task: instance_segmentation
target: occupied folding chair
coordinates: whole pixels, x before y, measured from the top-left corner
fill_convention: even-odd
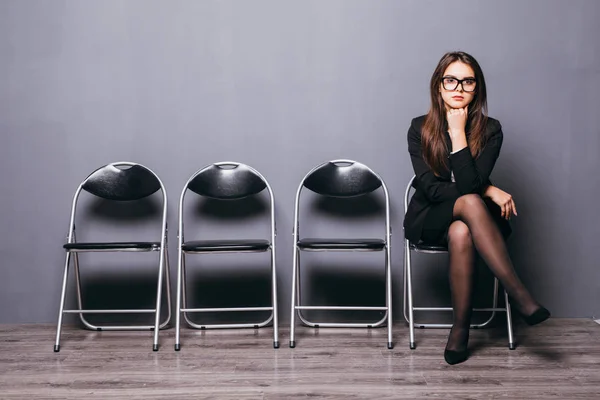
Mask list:
[[[153,347],[154,352],[158,350],[158,338],[159,330],[167,325],[171,317],[170,283],[167,248],[167,198],[164,186],[156,174],[141,164],[129,162],[117,162],[109,164],[98,169],[88,176],[78,187],[73,198],[67,243],[63,246],[66,251],[66,260],[64,270],[56,337],[54,352],[60,351],[60,338],[63,315],[67,313],[78,314],[80,319],[84,326],[90,329],[99,331],[130,330],[154,330]],[[85,252],[159,252],[158,279],[156,294],[156,307],[152,309],[83,309],[83,294],[80,275],[79,262],[79,254]],[[82,190],[107,201],[126,202],[140,201],[147,198],[160,190],[162,194],[161,198],[162,206],[162,220],[160,231],[157,226],[157,236],[161,235],[158,242],[139,242],[135,241],[121,242],[77,242],[75,225],[78,202]],[[154,314],[154,325],[96,325],[89,322],[83,314],[138,314],[149,313]],[[72,258],[74,268],[78,309],[65,309],[65,304],[69,267]],[[168,314],[165,320],[160,324],[160,318],[163,278],[166,273],[166,298],[168,306]]]
[[[278,329],[277,300],[275,252],[275,239],[276,233],[274,196],[271,188],[266,179],[255,169],[247,165],[236,162],[219,162],[202,168],[191,176],[186,183],[181,194],[179,206],[178,263],[176,330],[175,350],[180,351],[180,329],[182,312],[188,325],[194,329],[243,328],[263,328],[273,321],[273,348],[279,348]],[[271,295],[272,305],[267,307],[188,308],[186,292],[186,255],[193,254],[259,253],[270,251],[271,259]],[[184,232],[184,200],[187,192],[190,191],[207,198],[224,201],[241,199],[261,193],[266,188],[268,192],[270,207],[269,213],[270,223],[270,237],[266,239],[218,240],[186,240]],[[188,313],[225,312],[241,312],[271,311],[270,315],[266,320],[253,323],[203,324],[194,323],[189,317]]]
[[[404,281],[404,316],[409,325],[409,345],[412,350],[416,348],[414,333],[415,326],[419,328],[451,328],[453,324],[433,323],[425,323],[415,322],[414,317],[414,311],[427,312],[434,312],[453,311],[452,307],[414,307],[413,302],[412,271],[411,252],[431,254],[447,254],[449,249],[445,246],[430,245],[421,243],[413,243],[405,238]],[[498,298],[499,284],[498,280],[494,276],[492,307],[486,308],[474,308],[473,312],[490,312],[489,318],[480,324],[471,324],[472,329],[482,328],[488,326],[494,318],[497,312],[506,312],[507,322],[509,345],[509,349],[514,350],[516,347],[514,342],[512,325],[511,310],[506,291],[504,291],[505,307],[498,307]],[[416,177],[413,175],[406,188],[404,202],[404,212],[407,212],[411,192],[416,183]]]
[[[294,247],[293,262],[290,331],[290,347],[295,348],[295,321],[296,313],[303,324],[310,327],[379,327],[387,322],[388,333],[387,344],[388,349],[393,349],[392,334],[392,311],[391,270],[390,266],[391,256],[391,234],[388,190],[381,177],[364,164],[350,160],[333,160],[322,164],[312,169],[302,180],[297,191],[295,203],[295,212],[293,233]],[[300,251],[314,252],[319,251],[383,251],[385,255],[385,279],[386,305],[377,307],[371,306],[313,306],[301,304],[300,275]],[[385,223],[384,238],[354,239],[308,238],[300,238],[299,228],[300,212],[300,196],[303,188],[307,188],[313,192],[322,196],[343,198],[361,196],[382,188],[385,198]],[[360,310],[385,311],[383,318],[372,323],[334,322],[311,322],[302,314],[302,310],[335,310],[356,311]]]

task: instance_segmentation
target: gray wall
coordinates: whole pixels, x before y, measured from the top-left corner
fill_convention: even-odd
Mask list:
[[[146,164],[161,176],[169,192],[170,226],[176,226],[178,193],[188,176],[206,163],[233,159],[253,165],[269,179],[277,198],[279,294],[282,320],[288,320],[291,277],[293,201],[298,182],[311,167],[331,158],[359,159],[383,175],[392,195],[394,293],[396,306],[401,305],[402,269],[402,195],[412,170],[407,153],[406,134],[411,118],[427,112],[429,78],[443,52],[459,49],[473,53],[484,69],[488,83],[490,115],[502,121],[506,140],[493,179],[498,185],[514,195],[519,212],[510,246],[519,273],[540,301],[557,316],[586,317],[600,314],[600,274],[596,259],[600,220],[597,209],[600,138],[600,1],[469,1],[441,2],[429,1],[21,1],[1,0],[0,5],[0,168],[2,172],[0,256],[3,275],[0,281],[0,322],[52,322],[56,319],[70,201],[77,184],[92,170],[111,161],[130,160]],[[307,259],[317,286],[334,289],[326,296],[313,289],[314,299],[326,301],[381,300],[378,255],[347,258],[319,254]],[[134,258],[116,255],[111,258],[88,258],[91,290],[117,285],[118,269]],[[244,257],[196,261],[212,271],[215,282],[236,274],[236,263],[257,267],[268,259]],[[433,262],[418,258],[421,289],[444,283],[443,260]],[[226,213],[205,225],[207,235],[241,234]],[[347,233],[338,215],[312,232]],[[350,221],[374,234],[376,218],[367,212]],[[171,266],[174,273],[176,229],[170,229]],[[153,289],[152,275],[141,275],[139,289]],[[98,228],[103,235],[122,219],[114,218]],[[329,207],[322,204],[307,211],[321,223],[320,211]],[[351,272],[338,279],[333,273],[347,262]],[[134,277],[144,268],[127,267]],[[254,217],[244,220],[244,227],[253,226]],[[90,216],[103,215],[98,204]],[[151,256],[134,262],[150,265]],[[81,236],[92,235],[85,224]],[[128,290],[133,278],[119,288]],[[366,286],[365,296],[354,291]],[[101,274],[110,267],[110,279]],[[264,276],[255,278],[264,288]]]

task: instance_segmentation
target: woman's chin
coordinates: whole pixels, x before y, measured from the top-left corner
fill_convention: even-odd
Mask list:
[[[461,109],[467,106],[469,104],[465,102],[452,102],[450,105],[451,108],[456,109]]]

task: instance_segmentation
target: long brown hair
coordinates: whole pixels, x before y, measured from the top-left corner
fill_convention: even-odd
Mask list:
[[[425,118],[421,133],[423,153],[423,157],[428,166],[439,176],[444,171],[448,171],[446,142],[445,137],[447,129],[446,110],[440,91],[440,86],[444,72],[450,64],[459,61],[470,66],[475,73],[476,87],[473,99],[468,108],[468,116],[466,128],[469,149],[473,157],[477,158],[485,145],[485,134],[487,122],[487,100],[486,87],[483,73],[479,64],[472,56],[464,52],[449,52],[442,57],[431,78],[430,87],[431,107]]]

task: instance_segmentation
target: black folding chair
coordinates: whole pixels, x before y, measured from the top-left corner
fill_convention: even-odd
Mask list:
[[[275,223],[275,206],[273,193],[267,181],[258,171],[247,165],[235,162],[219,162],[202,168],[190,177],[182,190],[179,207],[178,269],[176,329],[175,351],[180,351],[180,317],[182,312],[188,325],[194,329],[227,328],[258,328],[266,326],[273,320],[273,348],[279,348],[278,331],[275,247],[276,228]],[[258,253],[268,251],[271,253],[271,286],[272,306],[265,307],[187,308],[185,259],[188,254]],[[270,217],[271,231],[269,239],[218,240],[186,240],[184,233],[184,219],[183,215],[184,201],[187,192],[191,191],[201,196],[224,201],[240,199],[261,193],[265,188],[268,192],[270,201]],[[238,312],[241,311],[271,311],[270,316],[265,320],[254,323],[204,324],[197,324],[189,319],[188,313],[223,312]]]
[[[167,198],[164,186],[156,174],[141,164],[129,162],[115,162],[99,168],[87,177],[76,190],[72,204],[68,238],[67,243],[63,246],[66,251],[66,259],[64,271],[56,338],[54,349],[55,353],[60,350],[60,338],[63,314],[68,313],[78,314],[81,321],[87,328],[98,331],[107,330],[154,330],[153,350],[158,351],[158,338],[159,330],[167,325],[171,317],[170,283],[167,248]],[[78,254],[84,252],[159,252],[158,282],[156,292],[156,309],[83,309],[83,293],[81,285]],[[75,224],[78,201],[82,190],[103,199],[117,202],[132,201],[138,201],[151,195],[160,190],[162,194],[162,222],[160,230],[160,240],[155,242],[139,242],[135,241],[121,242],[77,242],[76,237]],[[134,314],[136,313],[152,313],[155,317],[155,325],[112,325],[104,326],[91,324],[83,314]],[[65,303],[68,275],[71,257],[75,273],[78,309],[64,310]],[[160,324],[160,314],[163,280],[165,272],[168,309],[168,315],[165,321]]]
[[[409,324],[409,345],[411,349],[415,349],[416,345],[414,335],[414,329],[415,325],[419,328],[451,328],[453,324],[415,322],[414,317],[414,311],[425,312],[453,311],[452,307],[413,307],[413,300],[412,273],[411,252],[431,254],[447,254],[449,249],[445,246],[429,245],[421,243],[414,244],[405,238],[404,281],[404,307],[403,311],[405,319]],[[476,329],[488,326],[495,317],[496,312],[506,312],[509,343],[509,349],[514,350],[516,347],[514,342],[511,315],[511,311],[507,293],[504,290],[505,303],[505,307],[498,307],[498,298],[499,284],[498,279],[494,277],[492,307],[484,308],[474,308],[473,312],[490,312],[489,318],[482,323],[478,324],[472,324],[471,328]],[[416,179],[413,175],[406,188],[404,202],[404,212],[407,213],[411,190]]]
[[[351,160],[333,160],[322,164],[312,169],[302,180],[298,188],[295,203],[295,213],[293,237],[294,241],[292,284],[290,332],[290,347],[295,347],[295,322],[296,312],[301,322],[307,326],[314,327],[378,327],[387,322],[388,332],[387,348],[393,348],[392,333],[392,302],[390,256],[391,233],[388,191],[381,177],[364,164]],[[300,281],[300,251],[385,251],[385,275],[386,305],[377,307],[369,306],[313,306],[301,304]],[[383,238],[334,239],[330,238],[300,238],[299,227],[299,208],[301,191],[304,187],[322,196],[346,198],[364,195],[382,188],[385,198],[385,228]],[[360,310],[385,311],[385,315],[380,320],[368,323],[312,322],[303,316],[302,310],[341,310],[356,311]]]

